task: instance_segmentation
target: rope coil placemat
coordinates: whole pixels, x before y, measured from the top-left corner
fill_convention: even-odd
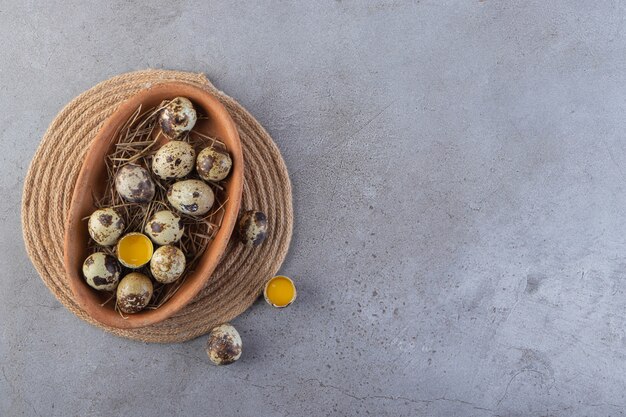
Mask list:
[[[177,71],[145,70],[120,75],[102,82],[74,99],[58,114],[49,127],[32,161],[25,180],[22,205],[22,227],[27,252],[44,283],[62,304],[80,318],[118,336],[149,342],[165,343],[186,341],[206,333],[217,325],[231,320],[246,310],[259,296],[266,281],[278,271],[287,253],[292,233],[293,219],[291,187],[286,167],[278,149],[267,132],[241,105],[214,87],[204,75]],[[63,253],[64,228],[74,186],[86,152],[103,123],[121,103],[143,89],[155,84],[170,81],[184,82],[207,90],[214,94],[227,109],[238,128],[244,154],[245,165],[242,209],[253,209],[265,212],[268,218],[268,239],[257,248],[249,248],[237,242],[235,235],[230,241],[222,259],[206,286],[192,301],[174,316],[158,324],[138,329],[124,330],[105,326],[93,320],[76,303],[65,276]]]

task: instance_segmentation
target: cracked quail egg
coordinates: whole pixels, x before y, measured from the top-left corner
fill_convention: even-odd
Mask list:
[[[105,291],[111,291],[115,289],[118,284],[122,270],[121,266],[113,256],[100,252],[95,252],[87,257],[84,262],[82,269],[84,277],[88,285],[96,290]]]
[[[258,246],[264,241],[267,235],[267,218],[265,214],[259,211],[250,210],[245,212],[244,212],[239,221],[238,226],[238,232],[241,242],[250,247]]]
[[[193,170],[196,153],[192,145],[186,142],[173,140],[164,145],[156,152],[152,161],[152,168],[155,174],[160,178],[166,180],[170,179],[181,178],[187,175]]]
[[[200,152],[196,161],[196,170],[201,178],[206,181],[221,181],[227,177],[232,167],[232,160],[230,156],[227,152],[216,149],[212,147],[204,149]]]
[[[155,213],[153,215],[147,223],[145,228],[145,232],[153,242],[159,245],[166,245],[177,242],[180,240],[184,232],[184,228],[182,220],[178,215],[168,210],[163,210]]]
[[[185,256],[179,248],[169,245],[158,247],[154,253],[150,262],[150,269],[152,274],[156,281],[165,284],[171,283],[177,280],[184,272],[186,264]]]
[[[242,341],[238,332],[233,326],[228,323],[216,327],[209,333],[206,350],[210,360],[217,365],[227,365],[232,363],[239,359],[242,353]]]
[[[182,97],[176,97],[169,102],[161,112],[159,116],[159,124],[163,132],[168,136],[172,138],[176,138],[180,136],[184,133],[192,130],[197,120],[197,115],[192,103],[189,99]]]
[[[124,200],[135,203],[146,203],[152,200],[155,194],[155,185],[148,171],[141,166],[134,164],[128,164],[121,167],[118,171],[115,178],[115,187],[117,191]]]
[[[94,241],[103,246],[110,246],[115,244],[123,232],[125,225],[124,221],[114,209],[110,208],[105,208],[94,211],[89,218],[88,225],[88,232]]]
[[[288,277],[279,275],[270,279],[265,285],[263,294],[267,303],[275,307],[280,308],[288,307],[290,305],[294,302],[297,296],[296,288],[294,282]]]
[[[148,305],[153,293],[153,285],[149,277],[143,274],[135,272],[133,272],[126,275],[119,283],[117,289],[117,305],[120,310],[125,313],[135,313],[140,311]]]
[[[147,236],[143,234],[135,232],[131,232],[123,236],[118,242],[115,248],[115,253],[120,263],[126,267],[133,269],[137,269],[147,264],[150,260],[153,254],[154,250],[153,244]]]
[[[202,181],[193,179],[176,182],[167,190],[167,196],[168,200],[173,207],[183,213],[195,216],[200,216],[206,214],[212,207],[214,200],[214,193],[210,186]]]

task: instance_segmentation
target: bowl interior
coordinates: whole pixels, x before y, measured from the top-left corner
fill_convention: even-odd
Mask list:
[[[183,83],[163,83],[144,90],[125,102],[106,120],[87,153],[75,186],[66,224],[64,251],[66,271],[70,285],[78,303],[94,319],[106,325],[119,328],[133,328],[146,326],[164,320],[182,308],[204,287],[225,249],[237,219],[243,185],[243,159],[240,140],[235,126],[227,111],[215,97],[205,90]],[[196,266],[173,296],[157,309],[144,311],[123,317],[115,311],[113,302],[107,302],[111,293],[96,291],[87,285],[82,276],[82,263],[88,255],[89,237],[86,218],[96,209],[94,201],[105,193],[107,178],[105,157],[113,149],[114,141],[120,128],[140,105],[145,109],[158,106],[163,100],[171,99],[178,96],[188,97],[200,112],[209,117],[198,120],[194,130],[219,139],[225,144],[232,157],[233,165],[230,175],[224,182],[226,200],[221,227]]]

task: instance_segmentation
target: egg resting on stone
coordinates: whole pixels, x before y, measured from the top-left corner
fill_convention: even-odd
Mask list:
[[[94,289],[102,291],[111,291],[115,289],[118,284],[122,272],[122,268],[118,261],[113,256],[100,252],[95,252],[87,257],[83,264],[82,271],[87,284]]]
[[[258,246],[264,241],[267,235],[267,218],[265,214],[259,211],[249,210],[242,215],[238,223],[238,232],[241,242],[250,247]]]
[[[184,133],[192,130],[197,120],[197,115],[192,103],[187,98],[181,97],[176,97],[168,103],[164,109],[160,112],[159,119],[159,125],[164,133],[171,138],[177,138]]]
[[[184,177],[190,173],[193,169],[196,154],[194,148],[187,142],[173,140],[162,146],[155,154],[152,160],[152,171],[160,178],[166,180]]]
[[[227,323],[216,327],[209,333],[206,350],[210,360],[217,365],[227,365],[232,363],[239,359],[242,353],[242,342],[238,331],[231,325]]]
[[[114,209],[109,208],[95,210],[91,215],[88,222],[88,231],[93,240],[100,245],[105,246],[110,246],[115,244],[124,231],[125,225],[124,221]]]
[[[158,247],[154,253],[150,262],[150,270],[155,280],[164,284],[168,284],[177,280],[184,272],[186,264],[185,256],[179,248],[169,245]]]
[[[232,160],[230,156],[227,152],[215,149],[216,148],[210,147],[202,150],[198,155],[196,162],[196,170],[201,178],[206,181],[221,181],[227,177],[232,167]]]
[[[119,283],[117,289],[117,306],[122,312],[132,314],[140,311],[148,305],[153,293],[153,285],[150,279],[145,275],[137,272],[133,272],[126,275]]]
[[[189,180],[185,180],[174,183],[167,191],[167,198],[171,205],[177,210],[183,213],[195,216],[200,216],[206,214],[212,207],[214,200],[214,193],[210,186],[202,181],[193,179]]]
[[[141,166],[134,164],[128,164],[121,167],[118,171],[115,178],[115,186],[117,191],[124,200],[135,203],[146,203],[152,200],[155,194],[155,185],[148,171]]]
[[[153,215],[147,223],[145,228],[145,232],[151,239],[155,243],[159,245],[166,245],[177,242],[180,240],[184,232],[184,228],[182,220],[178,215],[168,210],[164,210],[154,213]]]

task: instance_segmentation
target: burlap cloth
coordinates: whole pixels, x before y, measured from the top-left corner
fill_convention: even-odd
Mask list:
[[[204,75],[177,71],[145,70],[120,75],[99,84],[74,99],[55,118],[45,134],[32,162],[25,180],[22,207],[22,223],[24,239],[29,256],[45,284],[62,304],[81,319],[119,336],[143,341],[164,343],[185,341],[206,333],[216,325],[231,320],[246,310],[258,297],[266,280],[277,272],[287,253],[292,233],[293,217],[291,188],[287,170],[279,151],[267,132],[241,105],[214,87]],[[63,257],[64,226],[74,186],[86,151],[104,121],[122,102],[146,87],[166,81],[185,82],[208,90],[218,97],[237,125],[243,148],[245,163],[245,178],[241,208],[262,210],[268,215],[269,238],[258,248],[249,249],[231,239],[224,256],[204,290],[188,305],[177,314],[164,322],[140,329],[124,330],[104,326],[90,318],[75,302],[64,272]]]

